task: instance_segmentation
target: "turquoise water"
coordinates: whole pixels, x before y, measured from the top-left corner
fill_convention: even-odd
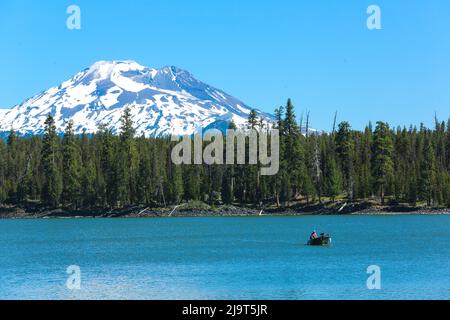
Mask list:
[[[450,299],[450,216],[309,216],[305,217],[200,218],[111,219],[0,220],[0,299],[285,299]],[[329,232],[333,235],[332,247],[312,247],[304,245],[312,229]],[[366,281],[369,276],[366,272],[369,265],[378,265],[381,269],[381,290],[367,290]],[[81,289],[69,290],[66,286],[67,275],[66,268],[71,265],[78,265],[81,271]]]

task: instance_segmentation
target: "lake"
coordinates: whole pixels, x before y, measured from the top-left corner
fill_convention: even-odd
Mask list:
[[[0,220],[0,299],[450,299],[450,215],[393,215],[389,216],[341,216],[184,218]],[[304,245],[313,229],[331,233],[333,241],[331,247],[314,247]],[[367,268],[372,265],[379,266],[381,290],[369,290],[367,286]],[[69,290],[65,282],[71,276],[65,272],[70,265],[80,266],[80,290]]]

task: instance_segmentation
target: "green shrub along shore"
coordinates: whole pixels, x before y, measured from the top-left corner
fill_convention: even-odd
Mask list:
[[[280,171],[274,176],[260,176],[260,165],[173,165],[170,152],[175,144],[169,137],[136,137],[129,109],[124,112],[120,132],[113,132],[104,125],[100,125],[96,134],[74,135],[73,123],[68,123],[63,134],[57,134],[53,117],[48,116],[44,133],[40,136],[20,137],[11,129],[5,140],[0,140],[0,217],[83,216],[156,216],[173,215],[215,215],[298,214],[322,214],[366,212],[445,212],[450,206],[450,120],[442,123],[436,119],[434,129],[427,128],[423,125],[392,128],[385,122],[369,123],[363,131],[354,130],[347,121],[336,124],[331,132],[317,134],[309,130],[309,116],[297,121],[292,103],[289,99],[287,105],[274,110],[277,120],[275,127],[280,133]],[[266,131],[265,125],[251,111],[247,127]]]

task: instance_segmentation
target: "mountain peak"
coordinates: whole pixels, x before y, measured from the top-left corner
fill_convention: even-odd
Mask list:
[[[113,73],[130,71],[131,70],[138,71],[142,71],[147,68],[132,60],[123,61],[119,61],[113,60],[115,61],[100,61],[96,62],[89,67],[85,69],[80,73],[75,75],[75,79],[78,76],[100,78],[105,79],[110,77]]]
[[[120,127],[120,117],[126,107],[131,108],[134,121],[138,134],[152,135],[179,134],[191,134],[201,128],[210,127],[226,128],[228,122],[232,120],[239,126],[244,126],[250,109],[246,104],[222,91],[212,87],[196,79],[187,71],[174,66],[165,66],[159,69],[149,68],[131,60],[123,61],[99,61],[56,87],[51,88],[31,98],[2,114],[0,121],[1,130],[7,131],[12,127],[22,134],[42,134],[46,117],[51,113],[54,117],[58,131],[62,132],[68,120],[73,120],[76,125],[75,132],[80,133],[85,130],[89,133],[96,132],[99,124],[105,124],[116,133]],[[258,111],[260,116],[268,122],[273,121],[273,116]]]
[[[160,69],[160,70],[164,72],[169,72],[174,74],[175,75],[180,75],[180,74],[192,76],[191,73],[186,70],[180,68],[176,66],[165,66]]]

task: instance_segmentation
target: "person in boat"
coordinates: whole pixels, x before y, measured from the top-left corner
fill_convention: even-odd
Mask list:
[[[310,238],[310,240],[317,239],[318,237],[318,236],[315,230],[311,233]]]

